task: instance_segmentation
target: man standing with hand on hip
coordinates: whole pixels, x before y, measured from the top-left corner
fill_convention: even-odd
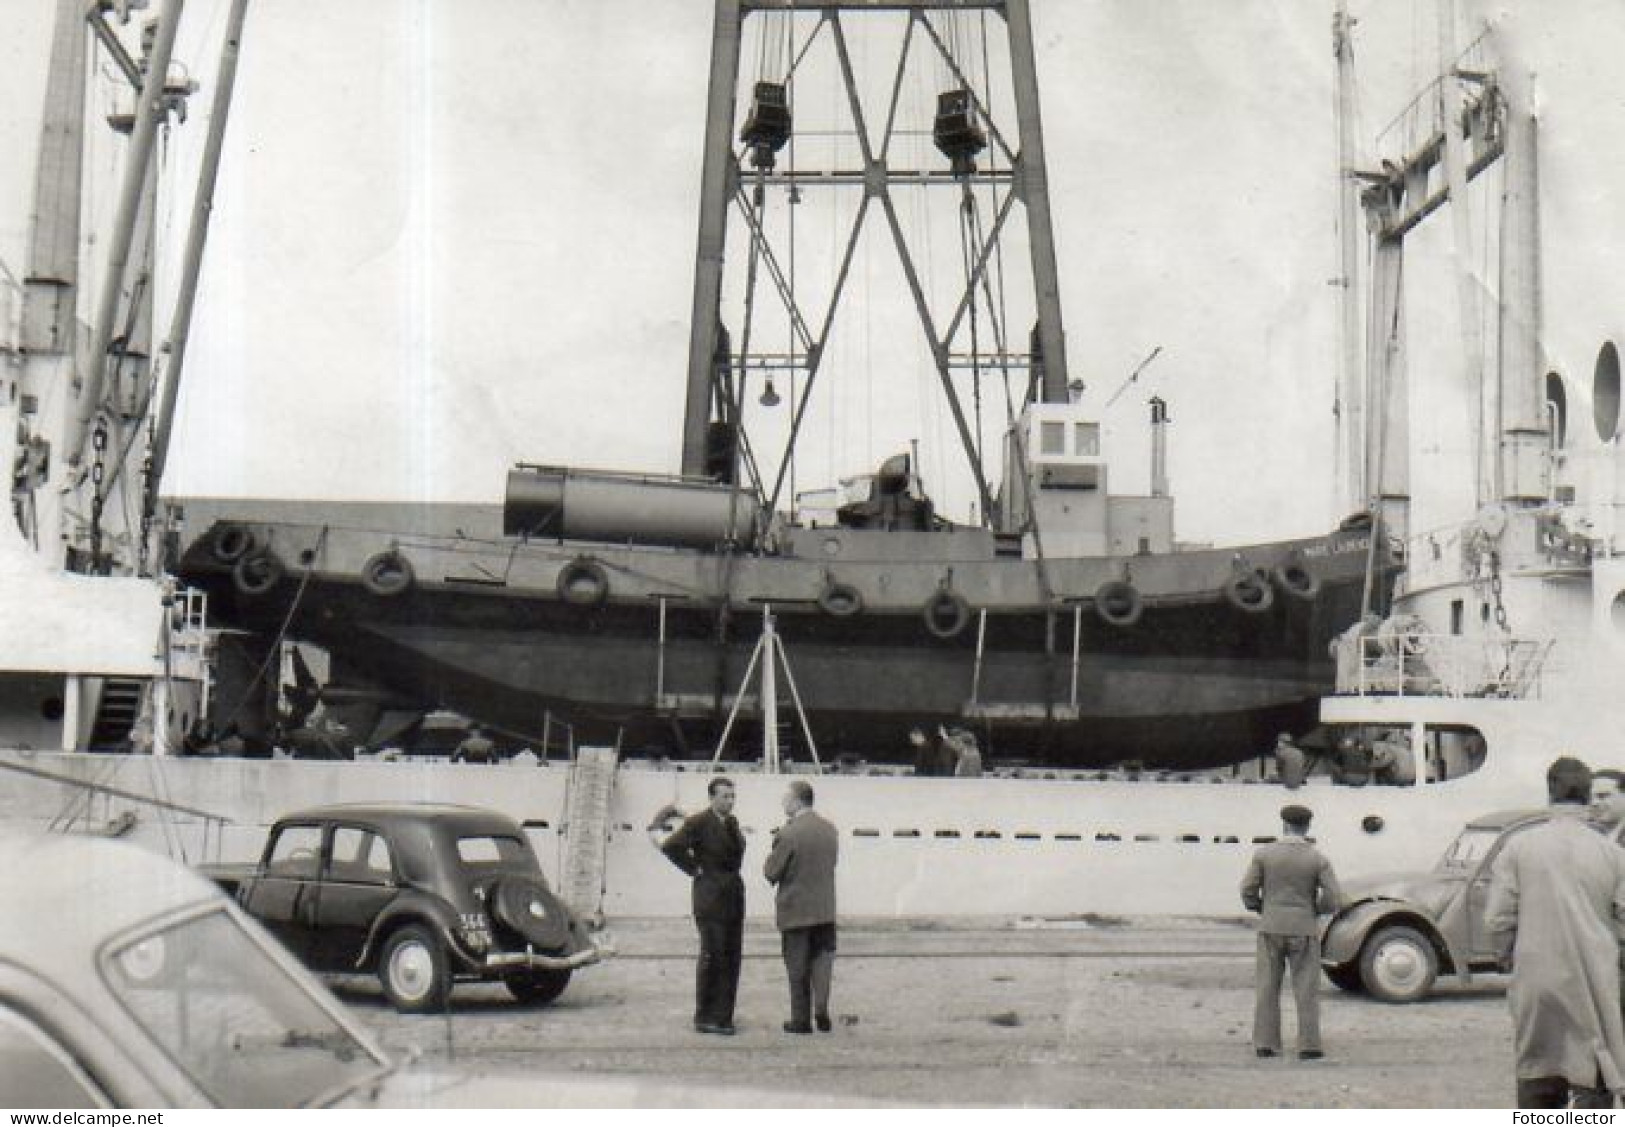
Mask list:
[[[1336,911],[1342,898],[1331,864],[1306,837],[1313,816],[1308,808],[1294,804],[1281,808],[1282,839],[1260,847],[1254,854],[1241,887],[1243,905],[1259,915],[1255,988],[1254,1048],[1258,1057],[1273,1057],[1282,1053],[1280,994],[1285,970],[1290,969],[1298,1026],[1298,1057],[1307,1061],[1324,1056],[1320,1038],[1318,989],[1321,972],[1317,914]]]
[[[740,871],[746,843],[733,812],[736,788],[728,778],[714,777],[708,785],[709,808],[688,818],[662,843],[656,843],[669,860],[693,879],[692,907],[700,942],[696,990],[695,1029],[704,1034],[731,1035],[735,1032],[733,1017],[741,964],[745,893]]]
[[[776,832],[774,845],[764,867],[765,878],[776,887],[776,919],[790,987],[791,1019],[782,1026],[787,1033],[810,1034],[815,1020],[819,1031],[830,1032],[829,999],[836,946],[835,872],[838,856],[838,830],[813,810],[813,786],[802,780],[791,781],[783,801],[788,821]]]

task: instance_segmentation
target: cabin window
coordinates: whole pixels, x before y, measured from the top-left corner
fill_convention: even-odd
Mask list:
[[[1478,770],[1484,765],[1487,755],[1487,744],[1482,734],[1474,728],[1463,726],[1427,725],[1423,731],[1422,762],[1425,767],[1425,780],[1429,783],[1442,782],[1461,778]]]
[[[1047,456],[1065,456],[1065,424],[1057,421],[1045,421],[1040,423],[1040,453]]]
[[[1454,780],[1478,770],[1485,762],[1486,748],[1484,737],[1475,729],[1463,726],[1425,725],[1419,746],[1412,725],[1353,725],[1327,727],[1323,739],[1307,739],[1302,743],[1309,756],[1309,774],[1329,776],[1333,783],[1351,786],[1408,786]]]
[[[1451,611],[1450,615],[1452,635],[1459,635],[1463,634],[1464,618],[1464,600],[1458,599],[1451,601]]]
[[[1099,428],[1097,423],[1076,423],[1074,429],[1074,454],[1081,456],[1099,456]]]

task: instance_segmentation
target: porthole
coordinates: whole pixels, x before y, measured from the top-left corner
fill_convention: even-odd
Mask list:
[[[1607,341],[1602,345],[1595,364],[1593,383],[1593,398],[1594,420],[1599,438],[1605,442],[1610,441],[1618,434],[1620,406],[1620,364],[1618,352],[1612,341]]]

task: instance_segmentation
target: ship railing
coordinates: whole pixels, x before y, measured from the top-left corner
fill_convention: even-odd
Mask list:
[[[188,587],[177,587],[170,593],[169,648],[173,675],[195,677],[206,667],[209,647],[207,605],[207,595],[203,591]]]
[[[1357,695],[1384,695],[1464,698],[1537,699],[1554,640],[1507,636],[1465,636],[1409,632],[1392,636],[1367,636],[1359,638],[1359,664],[1351,690]],[[1340,684],[1346,692],[1348,687],[1342,678]]]

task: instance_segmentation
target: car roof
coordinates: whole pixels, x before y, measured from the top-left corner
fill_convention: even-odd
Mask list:
[[[474,830],[487,832],[498,829],[510,831],[519,828],[515,820],[500,812],[480,807],[442,803],[405,803],[373,803],[333,804],[286,813],[277,821],[346,821],[364,823],[386,828],[408,825],[419,825],[430,822],[444,824],[456,830]]]
[[[225,900],[212,882],[159,855],[129,844],[85,835],[20,833],[0,833],[0,950],[0,958],[60,979],[63,973],[80,975],[108,936],[183,908]]]
[[[1550,815],[1550,807],[1534,807],[1532,808],[1516,808],[1500,810],[1481,815],[1470,820],[1465,828],[1484,830],[1504,830],[1518,823],[1538,818],[1544,818]]]

